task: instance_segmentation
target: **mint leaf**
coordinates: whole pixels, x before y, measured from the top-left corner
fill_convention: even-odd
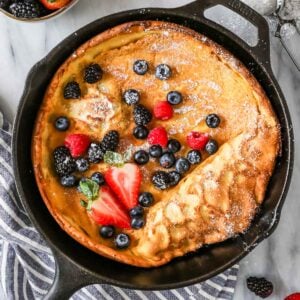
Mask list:
[[[89,200],[94,200],[97,198],[99,191],[99,185],[95,182],[93,180],[88,179],[80,181],[80,187],[81,191],[88,199]]]
[[[110,151],[106,151],[106,153],[104,155],[104,162],[111,165],[119,167],[124,165],[124,160],[121,154],[114,152]]]
[[[80,205],[85,208],[87,207],[87,202],[81,199],[80,201]]]
[[[91,200],[89,200],[86,207],[87,210],[90,211],[92,206],[93,201]]]

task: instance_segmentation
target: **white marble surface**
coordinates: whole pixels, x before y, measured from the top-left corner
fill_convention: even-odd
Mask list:
[[[272,65],[274,73],[277,78],[287,100],[293,120],[296,140],[296,158],[293,178],[291,186],[282,214],[281,221],[275,233],[261,244],[245,258],[240,263],[239,279],[234,299],[256,299],[253,295],[248,292],[245,285],[245,278],[249,275],[264,275],[275,283],[275,291],[271,299],[282,299],[291,292],[300,291],[300,190],[299,186],[300,174],[300,156],[298,155],[300,148],[300,75],[277,40],[272,37],[271,42]],[[39,60],[43,57],[58,43],[69,34],[86,24],[98,18],[115,12],[132,8],[153,6],[166,7],[175,7],[190,2],[190,0],[146,0],[142,1],[134,0],[81,0],[77,5],[63,16],[45,23],[27,24],[13,21],[0,14],[0,107],[12,121],[23,89],[27,71]],[[241,26],[232,26],[241,32]],[[296,47],[300,48],[300,43]]]

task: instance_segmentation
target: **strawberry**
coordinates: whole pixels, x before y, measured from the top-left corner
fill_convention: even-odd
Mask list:
[[[93,201],[90,212],[89,213],[92,218],[97,224],[104,225],[112,225],[121,228],[126,228],[126,229],[130,228],[130,220],[129,216],[121,205],[118,201],[113,193],[110,188],[106,186],[101,186],[99,196],[97,200]]]
[[[71,0],[39,0],[43,5],[45,7],[50,10],[54,10],[59,9],[67,5]]]
[[[152,145],[159,145],[163,147],[166,147],[168,142],[168,137],[167,132],[164,127],[157,127],[150,131],[150,132],[148,136],[148,142]]]
[[[65,146],[69,149],[72,156],[73,157],[78,157],[83,155],[86,151],[90,144],[90,139],[87,135],[81,134],[69,134],[65,139]]]
[[[172,118],[173,114],[173,109],[169,102],[165,101],[160,101],[156,103],[154,107],[153,113],[156,118],[162,120],[167,120],[171,118]]]
[[[187,143],[191,149],[192,148],[194,150],[203,150],[209,140],[209,138],[208,134],[193,131],[189,133],[187,137]]]
[[[294,293],[290,295],[285,298],[284,300],[300,300],[300,293]]]
[[[137,165],[128,163],[120,167],[111,167],[105,174],[105,180],[110,187],[116,195],[122,202],[127,209],[129,210],[138,204],[138,198],[139,190],[141,182],[141,174],[140,170]]]

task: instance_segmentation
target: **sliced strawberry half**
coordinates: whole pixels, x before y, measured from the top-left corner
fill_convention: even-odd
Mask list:
[[[121,200],[125,207],[129,210],[138,204],[138,197],[141,181],[141,174],[140,170],[137,165],[128,163],[121,167],[113,167],[108,170],[105,174],[105,180],[110,187],[119,199]]]
[[[130,219],[124,208],[121,205],[109,187],[105,186],[100,188],[99,198],[93,202],[90,213],[90,215],[97,224],[104,225],[112,225],[123,229],[126,228],[126,229],[130,228]]]

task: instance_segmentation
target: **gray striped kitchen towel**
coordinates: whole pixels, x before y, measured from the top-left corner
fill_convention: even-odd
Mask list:
[[[17,195],[12,168],[11,153],[10,145],[11,141],[10,125],[3,117],[0,111],[0,271],[0,275],[2,288],[0,288],[0,299],[7,299],[11,300],[20,299],[41,299],[48,291],[54,278],[55,263],[50,250],[45,242],[32,225]],[[161,291],[141,291],[125,289],[103,284],[94,285],[82,289],[73,295],[72,299],[98,299],[117,300],[121,299],[132,300],[138,299],[147,300],[147,299],[154,300],[158,299],[163,300],[188,300],[208,299],[212,300],[219,299],[232,299],[237,279],[238,264],[221,274],[203,283],[190,286],[184,288]]]

